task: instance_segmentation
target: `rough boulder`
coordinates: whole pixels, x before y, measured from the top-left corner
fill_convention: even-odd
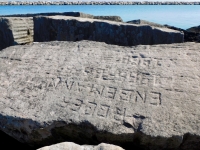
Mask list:
[[[122,18],[119,16],[94,16],[93,19],[107,20],[119,22],[123,22]]]
[[[141,24],[139,25],[144,24],[156,27],[165,28],[165,26],[163,25],[152,22],[151,22],[144,20],[139,19],[135,20],[127,21],[127,23],[134,24]]]
[[[149,25],[153,27],[166,28],[182,32],[184,33],[184,42],[200,42],[200,37],[198,32],[194,32],[197,31],[198,27],[193,27],[186,30],[176,27],[168,25],[163,25],[151,22],[145,20],[141,20],[139,19],[137,20],[128,21],[127,23],[134,24],[145,25]]]
[[[200,130],[200,96],[199,92],[200,86],[200,63],[199,59],[200,55],[200,44],[190,43],[148,46],[142,45],[134,47],[125,47],[90,41],[81,41],[79,42],[58,42],[36,43],[31,45],[15,46],[7,48],[0,52],[0,129],[20,141],[35,145],[43,146],[49,144],[64,141],[72,141],[81,144],[86,144],[95,145],[102,142],[115,144],[120,146],[132,143],[148,149],[194,149],[200,146],[199,142]]]
[[[121,147],[109,144],[102,143],[96,146],[85,145],[81,146],[71,142],[62,142],[64,143],[59,143],[54,145],[43,147],[37,150],[125,150],[121,148]]]
[[[9,46],[11,46],[19,44],[25,44],[33,42],[33,19],[32,17],[28,18],[30,17],[1,17],[0,20],[0,50]]]
[[[104,42],[108,44],[113,44],[117,45],[130,46],[142,44],[144,45],[161,44],[179,43],[183,42],[184,34],[181,32],[165,28],[154,27],[147,25],[135,25],[131,24],[112,21],[85,18],[81,18],[65,16],[49,16],[47,17],[41,16],[39,17],[34,17],[34,41],[36,42],[53,41],[57,40],[58,41],[73,41],[88,40],[95,41]]]

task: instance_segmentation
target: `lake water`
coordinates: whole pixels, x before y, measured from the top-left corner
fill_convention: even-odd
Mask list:
[[[141,19],[161,24],[166,24],[174,26],[181,28],[186,29],[193,26],[197,26],[200,25],[200,5],[35,5],[25,6],[21,5],[23,6],[0,6],[0,15],[17,14],[35,13],[50,12],[64,12],[75,11],[92,14],[95,15],[117,15],[122,17],[123,21],[128,21],[137,19]]]

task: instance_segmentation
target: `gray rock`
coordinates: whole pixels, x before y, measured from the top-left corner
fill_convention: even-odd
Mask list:
[[[178,43],[183,42],[183,33],[173,30],[169,29],[152,27],[147,25],[135,25],[110,21],[99,20],[84,18],[79,18],[63,16],[52,16],[50,17],[35,17],[34,20],[34,40],[38,42],[59,40],[57,41],[71,41],[88,40],[104,42],[108,44],[114,44],[119,45],[130,46],[142,44],[147,45],[157,44],[161,44]]]
[[[120,16],[93,16],[93,15],[80,12],[61,12],[63,13],[55,12],[51,12],[47,13],[42,13],[26,14],[19,14],[5,15],[1,15],[0,17],[29,17],[44,16],[57,16],[55,15],[66,16],[79,17],[86,18],[94,19],[107,20],[120,22],[124,22],[123,21]]]
[[[172,26],[168,25],[163,25],[166,27],[170,29],[171,29],[183,32],[184,34],[184,42],[200,42],[200,36],[199,38],[200,34],[198,32],[194,32],[189,30],[189,29],[186,30]]]
[[[20,44],[25,44],[33,42],[33,18],[25,18],[19,17],[21,18],[15,17],[4,17],[0,18],[0,50],[9,46]]]
[[[197,38],[197,42],[200,42],[200,34],[197,34],[199,35],[195,38]]]
[[[189,28],[185,31],[191,32],[198,33],[200,33],[200,26],[196,26],[194,27]]]
[[[194,26],[196,27],[192,27],[186,30],[188,32],[194,35],[193,37],[195,40],[195,42],[200,42],[200,26]]]
[[[165,28],[167,28],[163,25],[152,22],[151,22],[144,20],[139,19],[135,20],[127,21],[127,23],[133,24],[137,24],[144,25],[144,24],[156,27]]]
[[[119,22],[123,22],[122,18],[118,16],[94,16],[93,19],[107,20]]]
[[[65,142],[61,143],[53,145],[40,148],[37,150],[125,150],[121,148],[121,147],[109,144],[102,143],[96,146],[92,146],[86,145],[81,146],[77,144],[70,142]]]
[[[136,20],[128,21],[127,23],[135,24],[146,25],[144,24],[149,25],[155,27],[166,28],[182,32],[184,33],[184,42],[200,42],[200,26],[190,28],[186,30],[176,27],[168,25],[163,25],[151,22],[145,20],[141,20],[140,19]]]
[[[120,145],[126,145],[126,143],[138,144],[148,149],[176,149],[182,147],[193,147],[198,146],[200,131],[200,103],[199,99],[200,79],[200,64],[199,60],[200,54],[199,48],[200,44],[196,43],[185,43],[179,44],[146,46],[142,45],[134,47],[125,47],[90,41],[81,41],[79,42],[58,42],[36,43],[31,45],[15,46],[7,48],[0,52],[0,129],[6,133],[22,142],[28,143],[31,145],[45,145],[61,141],[70,141],[88,144],[105,142]]]
[[[86,18],[93,18],[94,16],[92,15],[80,12],[61,12],[63,13],[55,12],[50,12],[48,13],[42,13],[26,14],[21,14],[5,15],[1,15],[1,17],[28,17],[43,16],[53,16],[57,15],[66,16],[81,17]]]

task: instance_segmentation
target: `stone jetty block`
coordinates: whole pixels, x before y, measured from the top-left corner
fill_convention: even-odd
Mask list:
[[[121,22],[123,22],[122,18],[119,16],[94,16],[93,19],[107,20]]]
[[[56,12],[52,12],[50,13],[42,13],[26,14],[19,14],[5,15],[1,15],[0,17],[29,17],[44,16],[54,16],[58,15],[63,16],[71,16],[76,17],[89,18],[93,19],[108,20],[112,21],[123,22],[122,18],[119,16],[95,16],[93,15],[80,12],[61,12],[63,13]]]
[[[28,17],[43,16],[54,16],[58,15],[63,16],[71,16],[75,17],[90,18],[94,18],[94,17],[93,15],[80,12],[49,12],[47,13],[42,13],[26,14],[19,14],[5,15],[1,15],[1,17]]]
[[[188,28],[187,31],[189,32],[200,33],[200,26],[193,26],[195,27]]]
[[[93,19],[106,20],[121,22],[123,22],[122,18],[119,16],[95,16],[93,15],[80,12],[61,12],[63,13],[56,12],[52,12],[50,13],[42,13],[26,14],[20,14],[4,15],[0,15],[0,17],[29,17],[44,16],[58,16],[56,15],[63,16],[70,16],[74,17],[89,18]]]
[[[136,25],[125,23],[117,23],[119,22],[101,20],[85,18],[80,18],[65,16],[50,16],[48,17],[40,16],[38,17],[34,17],[34,41],[40,42],[47,41],[52,41],[56,40],[61,41],[71,41],[88,40],[104,42],[110,44],[122,45],[126,46],[130,46],[142,44],[146,45],[159,44],[182,43],[184,36],[182,32],[177,31],[169,29],[162,28],[152,27],[148,25]]]
[[[74,42],[60,41],[53,42],[39,43],[34,43],[31,45],[20,45],[7,48],[0,52],[0,129],[6,133],[22,142],[40,146],[50,144],[61,141],[70,141],[87,144],[104,142],[120,145],[137,144],[151,150],[170,149],[188,150],[200,148],[200,95],[199,91],[200,87],[200,43],[186,43],[154,45],[142,45],[129,47],[113,45],[109,45],[101,42],[85,41]]]
[[[143,24],[144,26],[144,24],[156,27],[165,28],[167,28],[165,26],[160,24],[148,21],[139,19],[135,20],[127,21],[127,23],[136,24],[141,24],[139,25]]]
[[[25,44],[33,42],[33,18],[31,17],[1,17],[0,20],[0,50],[9,46],[20,44]]]
[[[43,147],[36,150],[124,150],[124,149],[118,146],[113,145],[109,144],[102,143],[96,146],[89,145],[85,145],[81,146],[77,144],[70,142],[64,142],[56,144],[49,146]]]
[[[151,22],[144,20],[139,19],[137,20],[128,21],[127,23],[136,24],[145,25],[143,24],[149,25],[155,27],[166,28],[179,31],[184,33],[184,42],[200,42],[200,38],[199,33],[195,32],[192,32],[192,31],[188,29],[186,30],[176,27],[168,25],[163,25],[152,22]],[[192,29],[194,28],[189,28]]]

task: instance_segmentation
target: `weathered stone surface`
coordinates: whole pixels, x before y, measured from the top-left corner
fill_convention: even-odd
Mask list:
[[[179,31],[184,32],[184,42],[200,42],[199,33],[197,33],[186,30],[176,27],[168,25],[163,25],[166,27],[170,29],[176,30]]]
[[[33,18],[27,18],[9,17],[4,17],[0,18],[0,50],[9,46],[20,44],[25,44],[33,42]]]
[[[40,148],[37,150],[125,150],[121,148],[121,147],[109,144],[102,143],[96,146],[85,145],[81,146],[77,144],[70,142],[65,142],[61,143],[53,145]]]
[[[93,19],[96,19],[107,20],[119,22],[123,22],[122,18],[118,16],[94,16]]]
[[[186,30],[188,32],[195,35],[196,36],[193,36],[196,42],[200,42],[200,26],[194,26],[196,27],[192,27]]]
[[[76,143],[92,144],[104,142],[119,145],[126,145],[126,143],[131,143],[143,146],[147,149],[188,149],[188,145],[194,146],[198,145],[200,133],[200,96],[199,92],[200,86],[200,44],[190,43],[148,46],[142,45],[134,47],[125,47],[90,41],[82,41],[78,42],[61,42],[35,43],[32,45],[16,46],[7,48],[0,52],[0,129],[22,142],[26,142],[33,145],[45,145],[61,141],[72,141]],[[190,138],[187,138],[189,133]]]
[[[200,26],[194,26],[196,27],[192,27],[188,29],[186,30],[190,32],[200,33]]]
[[[192,32],[196,30],[194,28],[196,27],[192,28],[186,30],[176,27],[168,25],[163,25],[151,22],[144,20],[139,19],[137,20],[128,21],[127,23],[135,24],[146,25],[144,24],[149,25],[155,27],[166,28],[179,31],[184,33],[184,42],[200,42],[200,36],[198,32]]]
[[[5,15],[0,16],[3,17],[28,17],[43,16],[53,16],[57,15],[66,16],[81,17],[86,18],[93,18],[94,16],[92,15],[80,12],[65,12],[61,13],[57,12],[50,12],[48,13],[42,13],[26,14],[21,14]]]
[[[80,12],[60,12],[62,13],[56,12],[50,12],[48,13],[42,13],[26,14],[20,14],[4,15],[0,15],[0,17],[29,17],[44,16],[57,16],[55,15],[64,16],[69,16],[76,17],[89,18],[93,19],[108,20],[112,21],[123,22],[122,18],[119,16],[93,16],[93,15]]]
[[[157,23],[151,22],[144,20],[139,19],[135,20],[127,21],[127,23],[136,24],[141,24],[139,25],[143,24],[142,25],[144,24],[152,26],[157,27],[165,28],[165,26]]]
[[[130,46],[141,44],[147,45],[148,44],[161,44],[178,43],[183,42],[183,33],[174,30],[161,28],[157,28],[146,25],[134,25],[126,23],[122,23],[110,21],[99,20],[84,18],[79,18],[63,16],[52,16],[50,17],[35,17],[34,20],[34,40],[38,42],[59,40],[57,41],[71,41],[88,40],[104,42],[110,44]]]

